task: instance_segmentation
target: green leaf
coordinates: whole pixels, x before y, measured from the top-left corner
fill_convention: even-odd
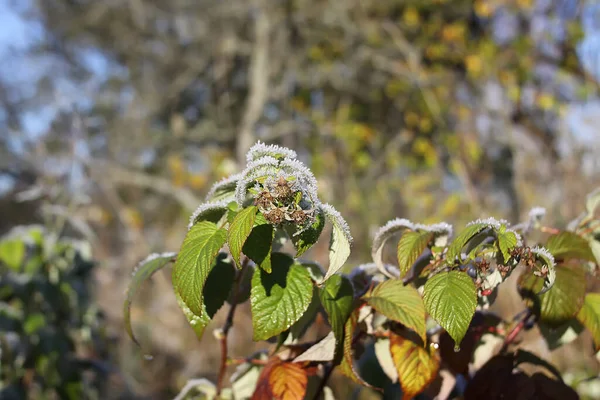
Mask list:
[[[427,247],[434,235],[434,232],[420,231],[405,231],[403,234],[398,243],[397,250],[397,255],[400,272],[401,272],[400,277],[402,277],[409,272],[411,267]]]
[[[204,302],[202,295],[205,284],[213,262],[219,251],[225,243],[227,239],[227,232],[223,229],[217,227],[213,222],[203,221],[193,226],[188,232],[178,256],[173,272],[173,283],[175,291],[181,298],[181,299],[195,315],[202,315]]]
[[[136,344],[140,345],[133,332],[131,324],[131,319],[130,310],[133,299],[139,288],[143,282],[151,277],[154,273],[167,265],[175,259],[177,253],[165,253],[160,255],[151,255],[139,264],[134,271],[130,282],[127,288],[126,298],[124,303],[123,310],[125,328],[129,336]]]
[[[235,216],[230,224],[228,232],[228,245],[233,258],[238,268],[241,268],[240,257],[243,246],[251,232],[254,226],[258,209],[254,206],[250,206],[250,207],[243,209]]]
[[[226,253],[220,253],[212,265],[207,279],[203,289],[203,294],[204,302],[201,315],[194,314],[177,293],[177,298],[178,302],[188,321],[197,335],[198,339],[202,338],[205,328],[230,295],[235,279],[236,269]]]
[[[353,287],[349,279],[343,276],[336,274],[326,281],[323,287],[319,289],[319,296],[322,304],[329,317],[329,321],[336,340],[336,356],[340,356],[342,349],[344,337],[344,326],[352,311],[353,303]]]
[[[485,223],[475,223],[477,224],[470,225],[465,228],[461,232],[452,242],[448,248],[446,258],[449,262],[453,263],[457,257],[459,257],[462,251],[462,250],[473,237],[482,231],[489,228],[489,225]]]
[[[234,265],[226,253],[220,253],[211,267],[209,274],[203,289],[203,294],[205,310],[209,317],[212,318],[223,305],[230,295],[236,276],[236,270]],[[240,273],[248,274],[248,272],[241,271]],[[239,283],[238,290],[239,292]]]
[[[244,245],[242,250],[244,254],[257,264],[261,268],[270,274],[272,268],[271,254],[272,250],[272,243],[274,239],[274,229],[272,225],[268,224],[266,220],[257,217],[256,223],[257,225],[253,228]],[[262,218],[262,213],[257,215]]]
[[[350,254],[350,245],[352,239],[350,235],[349,229],[345,221],[336,210],[329,206],[323,210],[326,216],[331,222],[333,226],[331,236],[329,250],[329,266],[325,276],[324,280],[328,279],[332,276],[344,265]]]
[[[448,333],[454,340],[456,345],[459,345],[466,333],[476,308],[477,302],[477,291],[472,279],[466,273],[458,271],[451,271],[437,274],[431,278],[425,283],[423,300],[427,311]]]
[[[594,343],[595,352],[600,351],[600,293],[588,293],[585,297],[583,305],[576,318],[591,332]]]
[[[313,286],[308,271],[302,266],[294,262],[293,258],[283,253],[273,253],[271,257],[274,270],[270,273],[260,269],[255,270],[252,278],[251,301],[251,309],[254,333],[253,337],[255,341],[265,340],[282,332],[298,321],[310,305],[313,291]]]
[[[319,209],[315,211],[315,221],[306,229],[299,234],[295,235],[292,232],[290,235],[292,242],[297,250],[296,257],[299,257],[303,254],[315,244],[318,240],[324,228],[325,224],[325,217],[323,211]]]
[[[28,315],[26,319],[23,324],[23,330],[26,335],[31,335],[35,333],[48,324],[44,314],[40,313],[34,313],[29,315]]]
[[[498,232],[498,246],[502,254],[504,262],[505,263],[510,259],[511,255],[511,251],[517,246],[518,239],[514,231],[508,231],[504,229],[500,232]]]
[[[400,280],[390,279],[379,284],[373,289],[363,296],[367,303],[377,311],[390,319],[400,323],[413,330],[425,341],[426,337],[425,314],[425,308],[421,297],[416,289],[412,286],[406,285]]]
[[[556,268],[556,279],[553,288],[540,296],[540,312],[541,320],[546,323],[554,326],[559,325],[571,319],[578,313],[582,306],[584,301],[586,285],[585,271],[579,266],[575,267],[571,267],[564,265],[558,265]]]
[[[0,242],[0,260],[10,268],[15,271],[19,270],[24,259],[26,247],[24,241],[17,239],[7,239]]]
[[[298,343],[298,342],[304,335],[308,329],[314,322],[317,315],[321,307],[321,304],[317,290],[313,290],[311,301],[309,306],[300,319],[296,322],[288,329],[280,334],[278,340],[277,349],[282,345],[293,345]]]
[[[545,246],[556,259],[572,259],[572,258],[585,260],[595,262],[596,260],[587,240],[572,232],[564,231],[549,237],[546,246]]]

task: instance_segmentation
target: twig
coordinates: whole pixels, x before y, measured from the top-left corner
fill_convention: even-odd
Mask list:
[[[560,233],[560,231],[559,229],[550,227],[542,226],[540,229],[541,231],[545,233],[556,234]]]
[[[512,344],[518,335],[524,328],[527,322],[533,314],[531,309],[528,309],[525,315],[521,319],[518,323],[508,334],[505,339],[501,349],[499,353],[504,353],[507,349],[510,344]]]
[[[241,270],[237,274],[234,283],[232,301],[230,308],[227,315],[226,320],[222,328],[218,334],[218,338],[220,342],[221,352],[221,360],[216,389],[216,397],[219,398],[223,387],[224,378],[227,370],[228,362],[228,348],[227,343],[228,333],[233,325],[233,320],[236,308],[237,308],[237,301],[240,282],[242,279],[243,275],[246,271],[249,260],[247,257],[244,257]]]

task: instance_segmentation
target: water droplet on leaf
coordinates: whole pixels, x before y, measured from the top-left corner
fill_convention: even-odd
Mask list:
[[[461,351],[460,347],[459,345],[455,345],[454,348],[454,352],[457,353]]]

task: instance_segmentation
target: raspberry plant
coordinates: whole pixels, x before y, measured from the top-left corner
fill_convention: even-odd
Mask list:
[[[454,384],[439,396],[462,395],[467,399],[508,397],[517,384],[540,398],[578,398],[553,366],[514,344],[520,332],[538,325],[551,347],[565,342],[560,333],[572,328],[579,333],[585,326],[593,335],[595,352],[600,344],[600,293],[587,293],[597,275],[600,225],[594,214],[600,200],[598,192],[589,195],[586,212],[565,231],[541,225],[545,210],[538,208],[531,210],[528,220],[515,225],[491,217],[471,222],[454,236],[449,223],[425,225],[394,218],[377,231],[372,246],[372,262],[350,269],[346,264],[353,240],[347,223],[332,206],[319,201],[316,178],[291,149],[258,143],[249,150],[246,169],[214,185],[190,220],[187,235],[178,253],[154,254],[140,264],[134,273],[124,308],[127,330],[135,342],[128,309],[140,283],[170,263],[174,263],[172,278],[178,303],[199,339],[215,314],[227,301],[229,310],[224,327],[214,331],[221,344],[222,363],[216,384],[203,379],[190,381],[177,398],[198,394],[202,398],[246,399],[300,399],[332,396],[326,382],[335,368],[358,384],[399,394],[406,400],[424,392],[443,370],[451,379],[466,378],[466,391]],[[237,305],[250,300],[254,341],[271,340],[274,348],[239,361],[228,356],[227,339]],[[518,287],[527,307],[509,322],[488,311],[501,285],[515,270],[519,270]],[[327,269],[301,256],[321,238],[326,223],[332,226],[329,242],[329,264]],[[493,335],[503,342],[497,354],[478,370],[473,370],[476,348]],[[315,342],[302,342],[303,334],[321,312],[327,319],[332,332]],[[363,367],[374,360],[387,377],[382,388],[362,377]],[[519,366],[532,363],[546,370],[547,374],[524,375]],[[239,364],[229,384],[223,381],[228,365]],[[390,245],[395,245],[395,263],[386,259]],[[290,242],[293,253],[283,251]],[[533,242],[531,237],[541,237],[541,243]]]

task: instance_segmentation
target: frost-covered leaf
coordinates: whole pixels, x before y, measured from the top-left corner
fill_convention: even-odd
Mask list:
[[[134,342],[139,345],[139,344],[132,330],[130,310],[133,299],[137,291],[143,282],[151,277],[156,272],[175,260],[176,253],[172,253],[152,254],[138,264],[133,273],[132,278],[127,288],[126,298],[123,306],[124,322],[127,333]]]
[[[587,240],[572,232],[564,231],[549,237],[545,247],[553,255],[555,259],[580,259],[595,262],[595,258]]]
[[[336,354],[341,356],[344,336],[344,326],[352,311],[353,303],[353,287],[349,279],[341,275],[333,275],[319,290],[319,296],[322,304],[329,318],[329,321],[338,344]]]
[[[433,238],[434,237],[434,233],[426,231],[405,231],[398,242],[397,251],[398,264],[401,273],[399,277],[402,277],[408,273],[413,265],[426,248]]]
[[[548,291],[554,284],[556,277],[556,273],[554,257],[550,253],[548,250],[542,247],[535,247],[530,250],[535,262],[533,269],[524,271],[518,279],[518,286],[522,292],[521,295],[527,297],[542,294]]]
[[[327,219],[333,224],[329,250],[329,257],[330,263],[324,280],[328,279],[333,275],[344,265],[350,254],[350,249],[352,238],[348,225],[339,212],[330,205],[326,204],[321,207]]]
[[[458,271],[449,271],[440,273],[432,277],[425,283],[423,300],[427,311],[450,335],[454,340],[457,346],[459,346],[468,328],[476,308],[477,302],[477,290],[473,281],[466,273]]]
[[[550,290],[554,284],[556,277],[555,265],[556,265],[554,258],[550,252],[546,248],[542,247],[535,247],[531,249],[531,251],[535,257],[538,262],[537,264],[538,268],[537,272],[541,274],[544,278],[544,280],[541,291],[538,294],[542,294]],[[541,267],[539,264],[541,261]]]
[[[278,159],[282,159],[286,158],[290,159],[294,159],[298,156],[295,151],[288,148],[272,144],[268,145],[258,140],[248,151],[246,155],[247,164],[266,156],[272,157]]]
[[[299,233],[291,232],[291,239],[297,251],[296,256],[299,257],[303,254],[315,244],[316,244],[322,232],[325,225],[325,216],[320,208],[315,211],[315,219],[313,223]]]
[[[381,283],[363,296],[367,303],[378,312],[384,315],[388,318],[402,324],[408,328],[413,330],[425,341],[426,328],[425,327],[425,308],[421,297],[416,289],[412,286],[406,285],[400,280],[391,279]]]
[[[254,340],[265,340],[282,332],[290,327],[301,318],[309,306],[312,298],[313,288],[309,273],[305,268],[298,264],[290,257],[282,253],[273,253],[271,257],[273,268],[271,274],[257,267],[252,278],[251,307],[254,332]]]
[[[578,313],[577,318],[591,333],[594,343],[594,347],[596,352],[600,351],[600,293],[588,293],[585,297],[583,305]]]
[[[250,206],[238,212],[231,222],[228,231],[228,245],[233,258],[238,268],[241,268],[240,256],[244,245],[254,226],[258,209],[254,206]]]
[[[424,390],[436,377],[439,367],[439,358],[433,356],[424,348],[409,340],[398,335],[392,334],[390,338],[390,351],[398,374],[398,378],[403,392],[402,400],[409,400]]]
[[[375,235],[372,246],[371,253],[374,262],[380,271],[384,272],[385,271],[383,259],[383,251],[387,240],[396,234],[408,230],[416,230],[416,225],[409,220],[397,218],[388,222],[382,227],[378,231]],[[387,272],[384,274],[388,275]]]
[[[224,216],[228,209],[228,201],[217,201],[215,202],[210,202],[201,204],[194,212],[191,216],[188,226],[188,230],[192,228],[196,224],[200,222],[205,221],[212,222],[216,224]]]
[[[225,202],[233,201],[235,198],[234,194],[237,183],[242,175],[239,174],[234,174],[217,182],[213,185],[209,191],[206,196],[206,200],[214,202],[220,201]]]
[[[256,389],[251,400],[290,400],[303,399],[307,388],[308,378],[306,370],[298,363],[288,362],[282,360],[275,356],[263,369],[259,378]]]
[[[205,284],[213,262],[222,246],[226,243],[227,235],[225,230],[217,227],[213,222],[203,221],[193,226],[188,232],[184,241],[173,270],[173,283],[175,291],[194,314],[199,316],[202,312],[204,303],[202,295]]]

